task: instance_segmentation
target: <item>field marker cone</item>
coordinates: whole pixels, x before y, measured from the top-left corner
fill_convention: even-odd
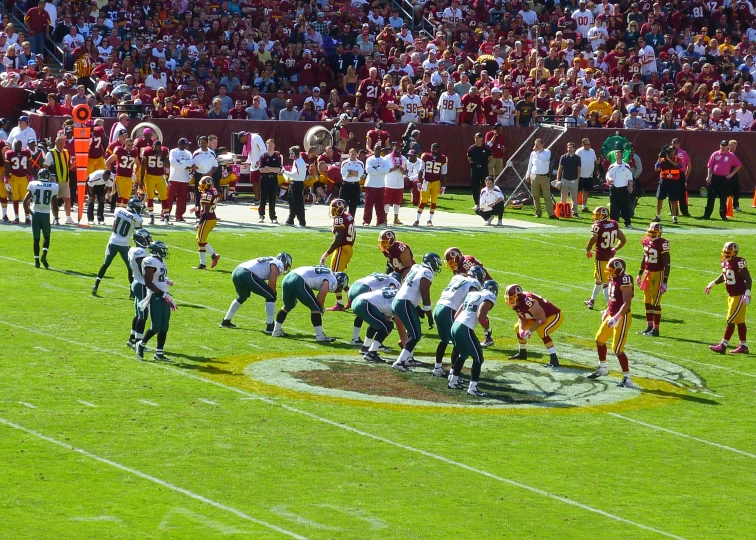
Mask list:
[[[754,192],[754,197],[752,205],[752,208],[756,208],[756,189]]]
[[[726,208],[726,217],[730,218],[734,217],[733,202],[733,201],[732,197],[728,197]]]

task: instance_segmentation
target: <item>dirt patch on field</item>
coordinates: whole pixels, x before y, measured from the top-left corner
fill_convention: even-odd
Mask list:
[[[409,381],[410,374],[401,373],[394,370],[369,365],[345,364],[334,362],[323,362],[331,369],[324,370],[299,371],[292,375],[313,386],[352,391],[370,395],[385,396],[443,403],[458,403],[466,401],[464,392],[459,392],[459,397],[455,396],[452,390],[446,389],[446,380],[438,377],[439,385],[443,384],[444,391],[451,395],[445,395],[427,387]]]

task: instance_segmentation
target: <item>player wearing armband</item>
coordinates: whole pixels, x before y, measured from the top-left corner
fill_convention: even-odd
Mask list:
[[[151,327],[136,344],[136,357],[144,361],[144,352],[147,344],[153,336],[157,336],[157,347],[153,359],[157,361],[170,362],[168,358],[164,356],[164,348],[169,328],[171,310],[175,312],[178,308],[172,297],[168,292],[168,288],[174,284],[167,277],[167,268],[164,261],[168,258],[168,247],[161,240],[150,244],[149,249],[151,256],[145,258],[142,263],[142,270],[147,294],[139,304],[139,308],[143,311],[149,308]]]
[[[519,346],[518,353],[508,357],[510,359],[527,360],[527,343],[533,333],[537,334],[542,340],[551,358],[547,367],[559,367],[560,365],[551,334],[557,330],[563,321],[560,309],[549,301],[533,293],[524,291],[519,285],[514,284],[507,287],[506,292],[507,304],[517,313],[518,319],[514,326],[515,333]]]
[[[137,229],[141,228],[142,222],[141,212],[142,210],[142,202],[138,199],[132,199],[128,201],[127,208],[117,208],[114,214],[114,219],[111,236],[107,245],[105,254],[106,258],[98,272],[95,284],[92,290],[92,295],[97,296],[99,285],[110,265],[117,255],[120,255],[128,270],[129,286],[133,280],[133,274],[128,259],[128,254],[132,232]]]
[[[658,337],[662,310],[661,303],[662,295],[666,292],[671,263],[669,241],[661,237],[662,231],[662,223],[652,222],[647,229],[642,241],[643,251],[643,256],[637,279],[637,286],[644,291],[644,300],[646,312],[647,328],[639,334]]]
[[[333,220],[333,230],[334,238],[328,249],[324,252],[320,260],[320,266],[324,266],[327,257],[331,255],[330,266],[331,272],[341,272],[345,271],[352,257],[356,235],[356,229],[353,216],[348,212],[346,200],[340,199],[333,199],[329,207],[329,215]],[[336,304],[326,311],[345,311],[342,294],[340,290],[336,295]]]
[[[50,182],[50,171],[43,169],[38,172],[37,180],[30,182],[23,203],[25,214],[32,216],[31,220],[33,236],[33,247],[35,263],[35,268],[39,268],[41,262],[45,269],[49,268],[47,258],[50,242],[51,225],[50,220],[50,205],[55,202],[59,188],[57,182]],[[40,236],[44,236],[42,255],[40,259]],[[33,207],[30,209],[30,202]]]
[[[343,272],[332,272],[329,268],[322,266],[304,266],[294,270],[285,277],[282,284],[282,290],[283,306],[276,316],[272,337],[286,337],[282,326],[289,312],[301,301],[311,312],[311,321],[315,331],[316,341],[329,343],[335,341],[335,338],[326,336],[323,331],[322,324],[323,307],[326,295],[330,292],[337,293],[347,288],[349,282],[347,274]],[[317,296],[312,292],[317,290]]]
[[[488,313],[494,307],[498,293],[498,284],[491,279],[482,284],[482,290],[469,293],[455,315],[452,330],[452,341],[459,355],[453,366],[453,370],[449,375],[448,389],[462,389],[459,378],[466,359],[472,357],[471,377],[467,391],[469,395],[483,398],[486,394],[478,390],[478,382],[482,366],[484,360],[482,347],[474,331],[479,323],[487,331],[489,327]]]
[[[723,338],[720,343],[709,347],[713,351],[721,354],[725,354],[728,343],[734,332],[736,324],[740,342],[738,347],[731,351],[732,354],[748,354],[749,350],[747,344],[746,309],[751,300],[752,279],[748,270],[746,260],[738,256],[739,246],[734,242],[727,242],[724,246],[721,253],[721,261],[722,273],[717,279],[709,283],[705,290],[705,294],[709,294],[712,287],[725,282],[728,298],[728,306],[726,327]]]
[[[142,339],[149,310],[148,306],[144,310],[140,309],[139,305],[146,296],[147,291],[142,270],[142,264],[145,258],[149,256],[148,250],[153,241],[149,232],[145,229],[138,229],[133,236],[135,247],[129,248],[128,257],[129,264],[133,275],[133,280],[131,284],[131,291],[134,298],[134,302],[135,314],[133,318],[129,340],[126,345],[132,349],[136,349],[136,343]]]
[[[292,258],[287,252],[283,252],[274,257],[261,257],[239,264],[232,274],[232,280],[238,297],[233,300],[223,320],[219,326],[223,328],[237,328],[231,320],[244,302],[253,294],[260,296],[265,299],[265,309],[267,319],[265,333],[271,334],[274,328],[275,304],[277,298],[276,287],[278,277],[287,274],[292,264]]]
[[[596,208],[593,212],[594,223],[591,229],[591,238],[586,247],[586,254],[588,258],[594,257],[593,250],[595,246],[595,258],[594,275],[595,285],[590,299],[583,302],[589,309],[593,309],[598,294],[603,290],[605,299],[609,302],[609,294],[608,287],[611,276],[607,269],[608,262],[626,242],[624,234],[619,228],[618,223],[610,218],[609,210],[604,206]]]
[[[626,262],[620,258],[614,257],[608,261],[606,268],[611,278],[608,289],[609,295],[609,302],[607,310],[603,312],[601,324],[595,338],[599,360],[599,368],[587,377],[593,379],[608,375],[609,371],[606,361],[607,351],[606,341],[611,337],[613,350],[619,362],[623,372],[623,380],[616,386],[628,388],[634,388],[630,375],[628,358],[624,351],[632,320],[631,307],[634,294],[634,285],[632,277],[626,273]]]

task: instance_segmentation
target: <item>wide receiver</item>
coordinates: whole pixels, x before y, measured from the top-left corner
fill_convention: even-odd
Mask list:
[[[596,208],[593,212],[594,223],[591,229],[591,238],[586,247],[586,254],[588,258],[594,257],[593,250],[595,246],[595,256],[594,275],[595,285],[590,299],[583,302],[589,309],[593,309],[596,298],[602,290],[608,304],[610,297],[608,287],[611,276],[608,270],[608,261],[614,257],[617,251],[625,245],[626,241],[625,235],[619,228],[618,223],[610,218],[609,210],[604,206]]]
[[[736,324],[740,342],[738,347],[731,351],[732,354],[748,354],[749,350],[747,344],[746,309],[751,300],[751,293],[752,279],[747,268],[746,260],[738,256],[739,248],[735,242],[727,242],[722,249],[721,258],[722,274],[715,280],[709,283],[705,290],[705,294],[709,294],[712,287],[725,282],[728,297],[727,323],[723,338],[720,343],[709,347],[713,351],[721,354],[725,354],[728,343],[734,332]]]
[[[289,312],[301,301],[311,312],[311,321],[314,328],[317,342],[332,342],[336,339],[326,336],[323,331],[322,324],[323,307],[326,295],[330,292],[337,293],[348,287],[348,275],[343,272],[332,272],[329,268],[321,266],[304,266],[294,270],[285,277],[282,284],[283,307],[279,310],[274,324],[273,337],[285,337],[283,325]],[[317,296],[312,292],[317,290]]]
[[[561,326],[563,319],[559,308],[547,300],[533,293],[524,291],[521,286],[515,284],[507,286],[506,295],[507,304],[516,312],[518,319],[514,326],[515,333],[519,346],[518,353],[508,357],[511,359],[527,360],[527,343],[534,331],[542,340],[551,359],[546,367],[559,367],[559,361],[551,335]]]
[[[51,227],[50,222],[50,205],[56,203],[59,187],[57,183],[50,181],[50,171],[43,169],[38,172],[37,180],[28,183],[28,190],[23,201],[25,215],[32,215],[33,248],[35,263],[35,268],[39,268],[41,262],[45,269],[49,268],[47,257],[50,244]],[[40,257],[40,236],[44,237],[41,260]],[[30,211],[30,202],[33,206]]]
[[[161,240],[150,244],[149,249],[151,256],[145,258],[142,263],[142,271],[147,291],[146,297],[140,302],[139,307],[143,311],[149,307],[151,327],[136,344],[136,355],[140,360],[144,360],[144,353],[147,343],[153,336],[157,335],[157,345],[154,360],[158,361],[171,362],[163,353],[170,321],[170,313],[178,309],[172,297],[168,292],[168,287],[174,284],[168,279],[165,261],[168,257],[168,247]]]
[[[661,303],[662,295],[666,292],[671,262],[669,241],[662,237],[662,224],[657,222],[652,222],[647,229],[642,241],[643,251],[644,252],[637,279],[637,286],[644,291],[644,299],[646,314],[647,328],[639,334],[658,337],[662,310]]]
[[[199,180],[198,188],[200,195],[200,211],[199,222],[195,225],[196,233],[196,241],[199,247],[199,252],[200,264],[193,269],[206,270],[206,256],[208,252],[211,256],[211,268],[215,267],[220,259],[220,255],[214,251],[212,247],[208,242],[208,238],[211,232],[217,223],[217,217],[215,213],[216,206],[219,196],[218,192],[214,185],[212,177],[208,176],[204,176]]]
[[[383,255],[387,258],[386,273],[397,272],[400,276],[403,279],[415,264],[412,251],[409,245],[396,240],[396,236],[394,232],[390,230],[384,230],[379,235],[379,246]]]
[[[455,315],[454,323],[452,327],[452,339],[459,356],[454,364],[452,373],[449,374],[448,389],[460,389],[459,378],[466,359],[471,357],[473,362],[467,394],[483,398],[486,394],[478,390],[478,382],[484,358],[481,345],[474,331],[479,323],[486,331],[489,325],[488,314],[495,304],[498,293],[498,284],[491,279],[483,283],[482,290],[469,293]]]
[[[442,377],[446,375],[443,369],[443,360],[447,346],[453,341],[451,333],[455,314],[470,292],[480,290],[481,285],[485,281],[483,268],[479,266],[473,266],[466,275],[454,275],[448,285],[442,292],[434,310],[433,315],[437,328],[439,340],[436,350],[436,359],[432,376]],[[452,367],[458,357],[458,351],[453,347],[451,355]]]
[[[131,284],[131,291],[134,298],[134,305],[135,311],[132,322],[130,337],[126,345],[135,350],[137,340],[138,342],[142,339],[149,308],[140,309],[139,305],[146,296],[147,291],[142,270],[142,264],[145,258],[149,256],[148,249],[153,240],[149,232],[145,229],[139,229],[134,233],[133,238],[136,245],[129,250],[128,255],[128,260],[133,276],[133,280]]]
[[[587,377],[593,379],[608,375],[609,371],[606,361],[607,351],[606,343],[611,336],[613,351],[617,357],[623,372],[623,380],[616,386],[628,388],[634,388],[629,371],[629,362],[624,350],[632,321],[631,307],[634,294],[634,285],[632,277],[626,273],[626,263],[622,258],[614,257],[607,262],[607,269],[611,278],[609,285],[609,302],[607,310],[603,314],[601,324],[595,338],[599,360],[599,368]]]
[[[271,334],[274,328],[275,304],[277,298],[276,287],[278,277],[287,274],[292,264],[292,258],[287,252],[283,252],[274,257],[261,257],[241,263],[236,268],[232,274],[232,282],[237,293],[237,298],[233,300],[223,320],[219,326],[223,328],[237,328],[231,320],[244,302],[253,294],[260,296],[265,299],[266,323],[265,333]]]
[[[345,271],[353,255],[354,244],[356,240],[356,229],[353,216],[349,213],[347,203],[342,199],[333,199],[329,207],[329,215],[333,220],[333,229],[334,239],[320,260],[320,266],[324,266],[326,258],[331,254],[330,269],[334,272],[341,272]],[[336,304],[326,311],[345,311],[342,292],[336,294]]]
[[[421,157],[423,164],[423,179],[420,189],[420,203],[418,207],[417,216],[413,226],[419,226],[423,211],[426,205],[430,204],[429,215],[427,226],[433,226],[432,221],[435,212],[437,200],[441,192],[442,185],[446,180],[448,159],[446,155],[440,153],[440,148],[439,143],[435,142],[431,145],[431,153],[424,153]]]
[[[133,198],[128,201],[126,208],[117,208],[114,214],[114,220],[112,228],[112,232],[106,247],[106,258],[98,272],[95,283],[92,289],[92,294],[96,296],[98,292],[99,285],[110,265],[117,255],[120,255],[127,268],[128,272],[129,286],[133,280],[133,275],[128,259],[128,253],[130,245],[130,241],[133,231],[140,228],[143,222],[141,214],[143,208],[142,203],[139,199]]]

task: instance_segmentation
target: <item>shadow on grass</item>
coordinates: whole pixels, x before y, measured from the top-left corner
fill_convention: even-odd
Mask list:
[[[680,399],[694,403],[705,405],[720,405],[719,402],[709,398],[700,397],[695,395],[683,394],[661,390],[648,390],[644,389],[640,391],[644,394],[650,394],[662,397],[676,399]]]

